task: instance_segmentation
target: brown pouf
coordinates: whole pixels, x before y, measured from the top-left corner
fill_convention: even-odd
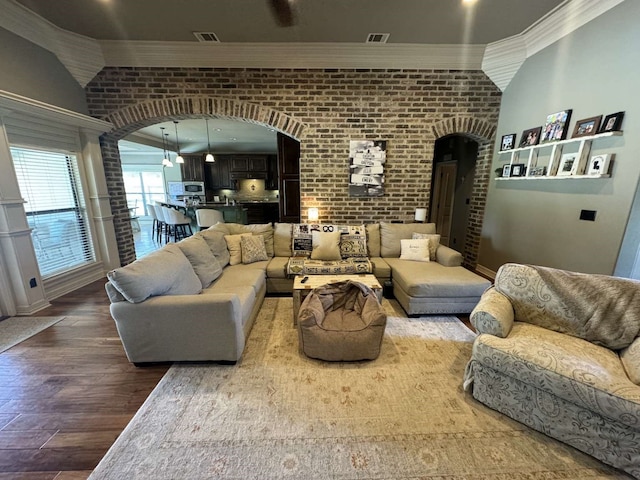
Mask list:
[[[367,286],[361,283],[352,281],[346,281],[328,284],[314,289],[305,299],[300,308],[297,325],[301,350],[309,357],[329,361],[345,361],[372,360],[378,357],[386,324],[387,316],[377,299],[376,294]]]

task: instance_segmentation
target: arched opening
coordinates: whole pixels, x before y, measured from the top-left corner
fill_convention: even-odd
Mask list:
[[[120,140],[140,129],[165,122],[197,118],[221,118],[251,123],[268,127],[276,131],[279,137],[292,138],[297,144],[304,129],[304,125],[291,117],[266,107],[243,102],[207,97],[205,98],[175,98],[158,100],[132,106],[110,114],[106,119],[114,125],[114,129],[101,137],[101,147],[108,189],[110,194],[110,202],[113,215],[120,259],[122,266],[130,263],[136,258],[130,216],[130,212],[123,181],[122,166],[118,144]],[[290,177],[288,187],[291,191],[292,182]]]
[[[431,208],[429,221],[437,225],[438,232],[441,236],[441,244],[462,252],[465,246],[475,175],[479,143],[473,139],[463,135],[450,135],[436,141],[434,151],[434,160],[430,202]]]
[[[467,190],[460,190],[465,207],[467,219],[465,225],[464,239],[459,238],[462,233],[456,233],[456,244],[455,248],[463,254],[465,265],[471,268],[476,268],[488,187],[491,176],[490,170],[493,153],[496,126],[488,122],[471,117],[452,117],[443,120],[434,125],[432,131],[437,143],[440,139],[446,139],[451,136],[459,136],[477,142],[477,151],[475,165],[472,179],[468,174],[465,178],[465,183],[471,190],[470,196]],[[435,175],[436,163],[433,169]]]

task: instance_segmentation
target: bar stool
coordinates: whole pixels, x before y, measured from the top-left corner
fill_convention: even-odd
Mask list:
[[[148,214],[152,217],[153,220],[152,225],[152,236],[154,240],[157,235],[159,223],[158,217],[153,204],[148,204],[146,205]]]
[[[191,219],[186,215],[179,211],[168,207],[161,207],[163,210],[163,215],[165,219],[166,226],[165,237],[165,241],[167,244],[171,236],[173,236],[175,241],[176,242],[193,234],[190,223],[191,223]],[[187,226],[189,230],[189,234],[187,234]]]
[[[218,223],[224,223],[224,219],[223,214],[221,211],[213,209],[196,209],[196,220],[200,231]]]
[[[155,238],[157,242],[161,243],[162,241],[163,234],[167,228],[166,223],[164,217],[164,213],[160,205],[151,204],[150,206],[155,213],[157,220],[156,228],[155,233]]]

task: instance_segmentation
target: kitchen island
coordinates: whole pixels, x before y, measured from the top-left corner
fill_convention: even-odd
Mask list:
[[[202,208],[220,210],[223,214],[223,218],[226,223],[235,223],[248,224],[247,208],[242,205],[229,205],[219,202],[214,202],[200,203],[196,205],[190,204],[183,201],[171,201],[169,202],[160,202],[161,205],[182,210],[192,219],[192,222],[195,226],[195,211]]]

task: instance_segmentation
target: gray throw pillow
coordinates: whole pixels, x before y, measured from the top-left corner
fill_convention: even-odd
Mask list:
[[[131,303],[139,303],[151,296],[170,295],[187,295],[200,293],[202,289],[200,280],[194,271],[189,261],[176,244],[170,244],[126,266],[110,271],[107,276],[113,286]]]
[[[200,236],[191,236],[181,241],[176,244],[185,255],[191,264],[196,274],[200,280],[203,288],[209,286],[213,281],[219,277],[222,272],[222,268],[205,240]]]

